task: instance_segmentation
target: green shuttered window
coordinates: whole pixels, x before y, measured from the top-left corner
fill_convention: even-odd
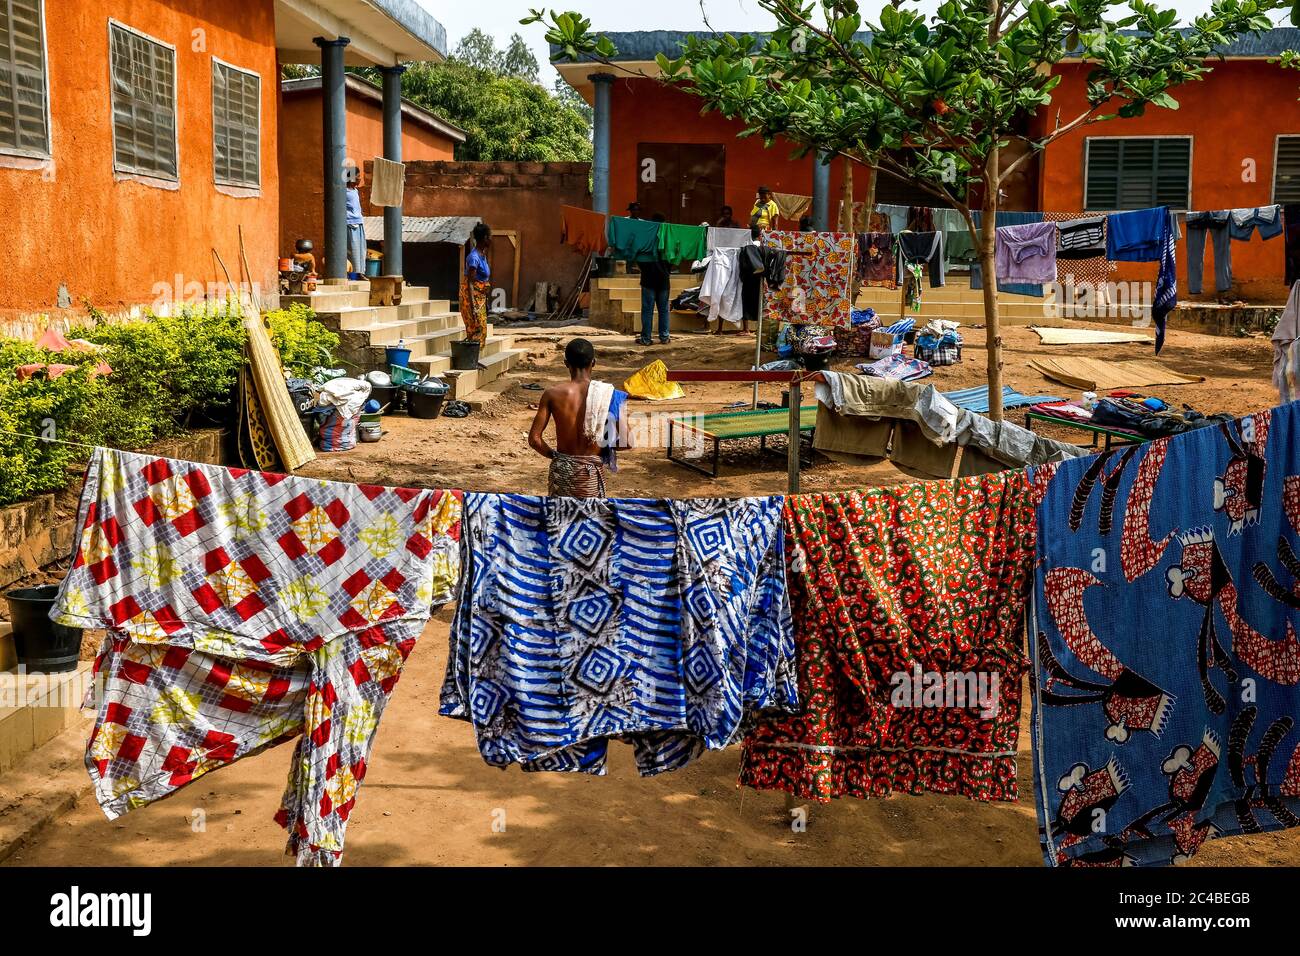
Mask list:
[[[43,158],[50,156],[49,128],[47,110],[47,83],[43,26],[43,5],[41,0],[0,0],[0,153]]]
[[[1273,195],[1273,203],[1300,203],[1300,135],[1282,135],[1277,137],[1276,163],[1274,172]]]
[[[174,49],[116,23],[110,23],[110,58],[114,144],[114,169],[118,172],[174,180],[178,178],[176,115],[176,57]]]
[[[1189,208],[1190,196],[1192,139],[1184,137],[1139,138],[1093,138],[1085,140],[1086,210],[1103,212],[1165,206],[1180,210]]]

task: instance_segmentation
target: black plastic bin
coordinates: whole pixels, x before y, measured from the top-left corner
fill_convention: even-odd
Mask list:
[[[54,584],[39,587],[18,589],[6,593],[18,661],[30,672],[55,673],[74,671],[77,667],[83,630],[56,624],[50,620],[49,613],[54,604],[58,589]]]
[[[446,392],[433,393],[414,390],[407,391],[408,416],[417,419],[437,419],[440,415],[446,399]]]
[[[462,340],[452,342],[451,370],[460,371],[471,371],[478,368],[480,353],[480,343],[475,340]]]

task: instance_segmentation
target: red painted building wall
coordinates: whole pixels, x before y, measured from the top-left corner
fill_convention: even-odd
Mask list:
[[[238,282],[238,230],[241,224],[254,279],[273,289],[279,197],[276,114],[278,87],[273,0],[106,0],[94,3],[47,0],[45,10],[52,159],[41,163],[0,156],[0,204],[10,225],[6,245],[20,254],[8,256],[0,277],[0,315],[11,317],[47,312],[58,318],[77,312],[83,298],[111,313],[158,299],[157,283],[184,285],[216,282],[211,249],[217,248]],[[179,183],[172,189],[114,175],[109,72],[109,18],[176,47]],[[213,183],[212,58],[261,75],[261,189],[235,192]],[[60,286],[65,286],[75,308],[61,311],[57,305]]]
[[[320,89],[283,93],[280,106],[280,141],[279,158],[281,197],[279,232],[280,255],[291,256],[296,239],[307,238],[314,242],[318,264],[322,263],[325,251],[324,226],[322,103]],[[383,157],[382,106],[355,95],[348,95],[346,116],[348,157],[362,170],[376,157]],[[405,162],[452,160],[456,143],[448,136],[418,123],[408,116],[403,116],[403,158]],[[382,215],[382,209],[366,202],[365,215]],[[362,189],[363,199],[369,191]]]
[[[611,213],[621,214],[638,195],[638,145],[644,143],[722,144],[726,146],[725,203],[732,206],[737,220],[747,222],[754,203],[756,186],[763,184],[778,192],[805,195],[812,194],[813,157],[790,158],[795,146],[781,139],[766,149],[760,137],[738,138],[744,126],[715,114],[701,115],[699,99],[648,78],[620,78],[613,84],[611,114]],[[832,218],[836,213],[841,193],[843,161],[837,159],[831,168]],[[864,168],[855,170],[855,199],[863,200],[868,186]],[[646,217],[660,211],[672,218],[668,211],[644,209]]]
[[[1050,146],[1039,160],[1039,207],[1048,211],[1077,211],[1083,209],[1085,137],[1192,135],[1191,208],[1199,211],[1272,204],[1276,136],[1300,134],[1300,83],[1296,75],[1264,60],[1235,60],[1219,63],[1205,80],[1174,89],[1180,110],[1151,109],[1140,118],[1107,120],[1075,131]],[[1284,284],[1284,240],[1279,238],[1265,242],[1255,235],[1249,243],[1233,242],[1231,248],[1235,285],[1229,296],[1260,302],[1284,302],[1288,293]],[[1063,79],[1054,92],[1051,110],[1042,119],[1054,122],[1058,112],[1064,123],[1086,109],[1086,67],[1070,64],[1059,69]],[[1194,297],[1186,293],[1187,255],[1185,240],[1178,245],[1180,300],[1214,300],[1213,257],[1207,246],[1202,282],[1209,293]],[[1120,279],[1154,280],[1154,266],[1125,265],[1116,273]]]

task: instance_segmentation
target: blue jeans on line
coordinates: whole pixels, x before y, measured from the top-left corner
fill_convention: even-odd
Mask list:
[[[641,340],[647,342],[652,341],[652,330],[654,314],[657,306],[659,314],[659,336],[661,340],[670,337],[669,289],[656,290],[642,287],[641,292],[642,307],[641,312]]]

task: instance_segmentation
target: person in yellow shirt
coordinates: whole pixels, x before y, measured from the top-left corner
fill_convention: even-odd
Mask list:
[[[751,213],[751,226],[756,226],[764,231],[771,229],[779,215],[779,209],[772,197],[771,190],[765,186],[760,186],[757,191],[757,201]]]

